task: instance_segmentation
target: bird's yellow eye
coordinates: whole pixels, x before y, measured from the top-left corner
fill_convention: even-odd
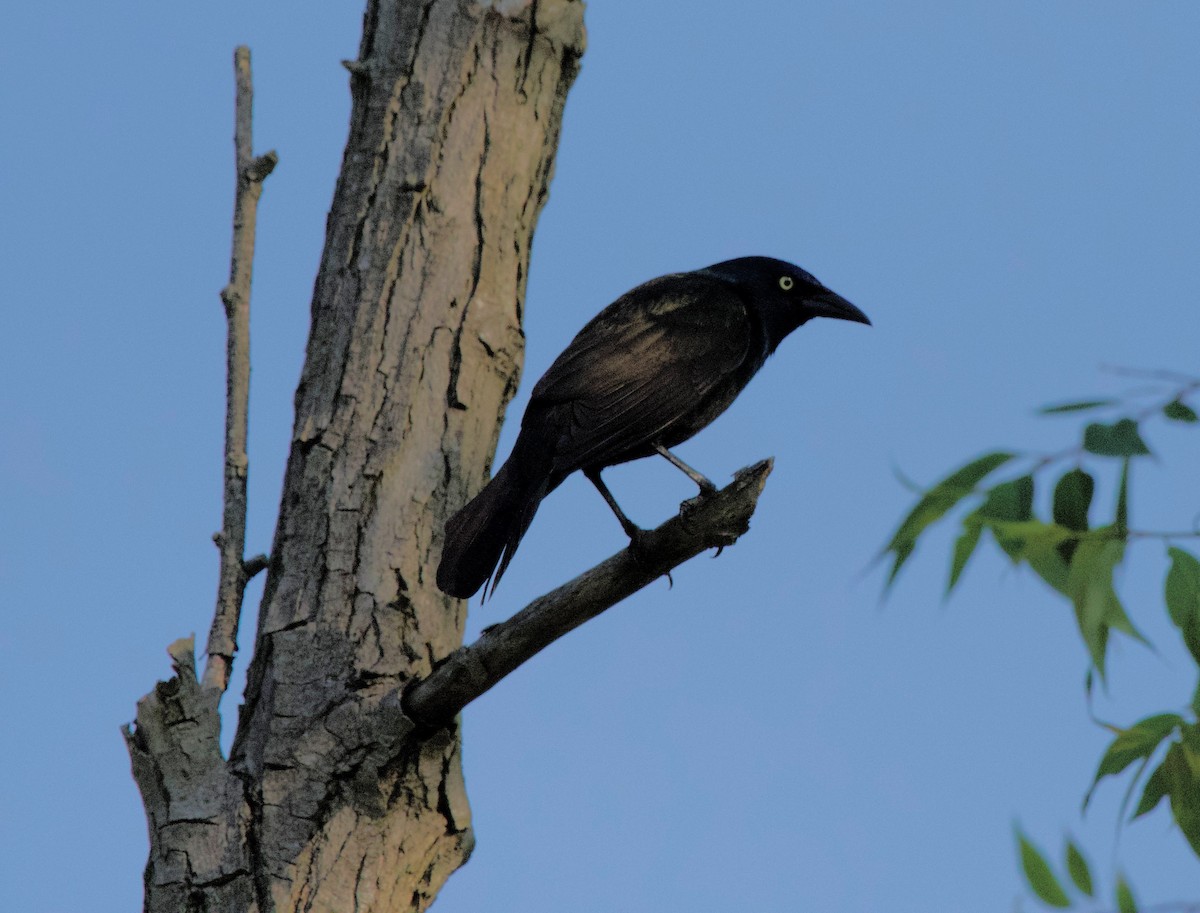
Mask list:
[[[779,284],[780,288],[786,291],[793,289],[794,282],[793,278],[789,276],[782,276],[779,280]]]

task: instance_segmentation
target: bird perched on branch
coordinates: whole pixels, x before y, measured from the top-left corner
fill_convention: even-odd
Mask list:
[[[577,469],[594,484],[634,543],[642,531],[627,518],[601,478],[603,468],[659,453],[698,483],[702,496],[716,491],[715,485],[668,450],[703,429],[727,408],[788,334],[815,316],[870,323],[862,311],[795,265],[769,257],[748,257],[722,262],[696,271],[665,275],[632,289],[604,309],[584,327],[534,387],[512,454],[477,496],[448,520],[436,584],[449,595],[469,598],[491,579],[493,591],[513,556],[541,501]]]

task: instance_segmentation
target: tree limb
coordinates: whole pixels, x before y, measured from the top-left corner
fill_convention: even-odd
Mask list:
[[[212,911],[241,911],[251,909],[250,857],[246,837],[249,816],[241,800],[242,784],[231,774],[221,753],[218,708],[221,692],[205,688],[197,681],[193,637],[189,636],[173,642],[168,648],[174,674],[138,701],[136,727],[122,727],[134,777],[142,797],[150,828],[150,858],[147,868],[147,910],[197,910],[197,885],[205,885],[201,908]]]
[[[510,619],[490,627],[473,644],[457,649],[426,678],[410,686],[402,699],[406,716],[424,726],[437,726],[453,718],[455,714],[549,644],[708,548],[728,546],[749,529],[749,522],[774,461],[767,459],[736,472],[734,482],[710,497],[686,503],[678,516],[649,532],[640,541],[525,607]]]
[[[247,497],[247,436],[250,363],[249,346],[249,313],[257,208],[263,182],[279,160],[274,150],[256,159],[252,152],[252,114],[253,92],[249,49],[243,45],[235,50],[236,103],[235,126],[235,158],[236,184],[230,281],[221,293],[227,317],[227,401],[224,470],[223,529],[213,537],[220,551],[219,581],[215,612],[207,644],[208,657],[202,681],[204,688],[223,693],[228,686],[245,588],[254,570],[266,565],[257,558],[244,561]]]

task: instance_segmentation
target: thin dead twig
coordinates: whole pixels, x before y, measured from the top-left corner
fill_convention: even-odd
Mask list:
[[[213,537],[220,551],[219,581],[215,612],[207,644],[208,657],[203,678],[203,686],[223,693],[229,682],[245,588],[252,576],[267,566],[265,556],[257,556],[249,561],[244,560],[248,472],[247,439],[250,362],[249,315],[257,208],[264,181],[279,160],[274,150],[256,158],[253,154],[252,131],[253,90],[249,48],[242,46],[235,49],[234,62],[236,83],[235,144],[236,182],[230,280],[221,293],[227,319],[227,401],[224,470],[223,529]]]

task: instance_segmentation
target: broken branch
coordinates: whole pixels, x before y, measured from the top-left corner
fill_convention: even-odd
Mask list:
[[[473,644],[457,649],[426,678],[410,686],[403,697],[404,712],[413,721],[426,726],[439,726],[549,644],[706,549],[730,545],[746,531],[774,461],[767,459],[736,472],[734,482],[646,534],[640,541],[523,608],[509,619],[487,629]]]

